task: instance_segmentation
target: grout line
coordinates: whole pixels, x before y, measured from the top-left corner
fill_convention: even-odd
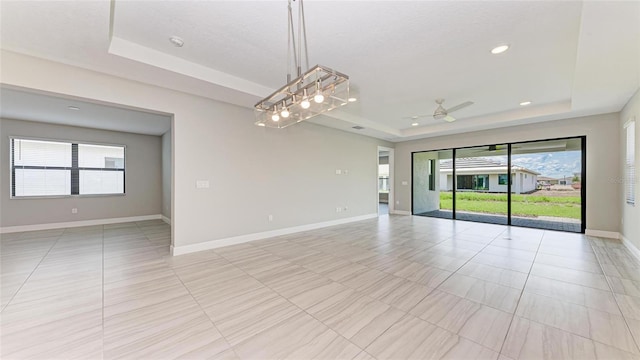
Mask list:
[[[230,349],[238,359],[240,358],[233,347],[224,335],[219,329],[214,322],[209,316],[206,312],[202,306],[193,295],[188,287],[184,283],[173,267],[166,263],[163,258],[165,256],[158,254],[161,256],[161,260],[165,263],[175,276],[201,311],[207,317],[214,328],[220,335],[227,345],[228,349],[214,355],[218,355]],[[156,247],[153,243],[148,237],[140,228],[136,222],[135,224],[137,229],[142,233],[149,244],[153,247]],[[171,225],[168,226],[171,228]]]
[[[505,229],[494,237],[488,242],[470,258],[463,264],[454,271],[446,278],[432,289],[427,295],[407,311],[405,315],[386,329],[372,341],[369,345],[373,343],[390,329],[394,325],[399,322],[407,316],[411,316],[426,322],[432,325],[459,336],[458,333],[442,328],[438,325],[430,322],[412,314],[409,312],[421,303],[424,299],[432,294],[432,292],[445,282],[485,249],[496,239],[506,231]],[[420,251],[425,251],[443,243],[455,237],[455,231],[454,234],[426,249]],[[473,340],[463,337],[465,339],[489,350],[495,351],[482,344],[480,344]],[[440,270],[449,271],[425,264],[420,265],[429,266]],[[482,306],[486,306],[492,308],[491,306],[479,303]],[[475,301],[464,298],[475,303],[478,303]],[[463,232],[469,228],[459,231]],[[503,312],[501,309],[495,309]],[[515,314],[515,308],[514,310],[514,316]]]
[[[35,272],[41,264],[58,242],[61,237],[66,233],[66,228],[60,235],[56,237],[56,239],[51,246],[36,265],[12,296],[6,304],[0,310],[2,313],[11,303],[20,291]],[[18,239],[20,240],[21,235]]]
[[[427,297],[440,285],[443,283],[465,265],[470,262],[472,258],[476,256],[487,247],[496,239],[503,234],[507,230],[505,229],[499,233],[488,242],[472,257],[463,264],[455,271],[451,271],[443,269],[438,268],[434,266],[418,263],[424,266],[428,266],[440,270],[451,272],[452,273],[435,287],[428,287],[432,290],[415,305],[407,311],[401,310],[396,308],[377,299],[371,297],[367,295],[356,289],[349,288],[360,294],[363,296],[367,297],[384,304],[394,309],[404,313],[404,315],[396,321],[390,325],[367,345],[367,347],[373,343],[385,333],[394,325],[401,321],[408,316],[415,317],[423,321],[426,321],[410,313],[410,311],[414,308]],[[378,270],[362,264],[356,261],[352,261],[347,258],[342,257],[321,251],[322,253],[344,259],[352,263],[356,263],[360,265],[364,266],[372,270],[379,271],[388,275],[395,276],[395,275],[387,273],[383,271]],[[425,251],[441,244],[455,236],[455,232],[453,235],[449,236],[442,240],[426,248],[418,250],[420,252]],[[265,250],[260,247],[255,247],[274,256],[278,257],[291,263],[288,259],[285,259],[269,251]],[[472,340],[465,338],[465,339],[475,343],[485,348],[490,349],[483,345],[478,343]],[[398,277],[402,279],[419,285],[426,286],[412,281],[404,278]],[[312,270],[305,268],[307,270],[324,277],[324,275],[316,272]],[[441,327],[436,324],[427,321],[426,322],[439,328]],[[397,256],[393,256],[397,259],[408,261],[410,260],[398,258]],[[337,281],[332,280],[328,278],[330,280],[337,283],[344,285]],[[310,248],[309,246],[296,244],[305,247]],[[461,229],[461,233],[469,228],[462,230]],[[489,307],[494,308],[483,304],[479,304]],[[366,352],[366,347],[362,350]],[[324,324],[325,323],[317,319],[317,320]],[[300,266],[300,265],[293,263],[292,264]],[[310,316],[315,317],[307,312]],[[503,310],[495,309],[503,312]],[[287,298],[281,295],[284,298],[288,300]],[[332,328],[327,325],[324,325],[330,328]],[[451,332],[451,331],[444,329],[445,330]],[[306,312],[303,308],[302,310]],[[350,341],[349,339],[346,340]]]
[[[498,353],[502,354],[506,340],[512,327],[515,317],[517,316],[516,313],[525,290],[530,276],[531,276],[531,270],[534,265],[542,243],[546,234],[548,230],[543,230],[543,233],[535,253],[535,255],[530,267],[524,284],[521,291],[513,314],[507,330],[505,334],[503,339],[502,344]]]
[[[435,266],[418,263],[425,266],[432,267],[441,270],[450,272],[452,273],[442,281],[432,288],[433,290],[426,297],[430,296],[433,291],[437,289],[445,282],[455,274],[463,267],[470,263],[472,259],[479,255],[481,252],[491,245],[491,243],[504,233],[507,230],[505,229],[493,238],[488,242],[479,250],[477,250],[475,254],[464,263],[460,266],[454,271],[447,270],[445,269],[441,269]],[[505,312],[504,310],[495,308],[491,306],[480,303],[476,301],[464,298],[464,299],[480,304],[480,305],[489,307],[500,311]],[[476,277],[468,276],[473,278],[481,281],[485,281],[490,283],[502,286],[512,288],[506,285],[498,284],[490,281],[474,278]],[[452,239],[455,235],[455,234],[449,237],[442,241],[436,244],[436,246],[448,240]],[[409,309],[408,313],[416,307],[419,303]],[[495,225],[494,223],[490,225]],[[486,266],[491,266],[490,264]],[[420,302],[422,302],[423,298]],[[462,275],[467,276],[469,275]]]
[[[233,266],[275,293],[286,301],[306,314],[321,324],[335,333],[349,343],[362,351],[366,351],[357,345],[334,329],[305,310],[289,300],[289,298],[283,295],[244,270],[225,257],[225,256],[214,251],[215,253],[223,258]],[[249,245],[256,249],[260,250],[285,261],[290,264],[301,267],[308,271],[321,276],[331,281],[336,282],[324,276],[290,261],[261,248],[253,245]],[[282,323],[295,316],[295,314],[278,322],[271,326],[252,335],[247,339],[243,340],[241,343]]]
[[[587,238],[590,246],[603,273],[603,275],[615,302],[619,310],[628,331],[635,343],[637,350],[640,350],[640,339],[636,339],[633,332],[622,309],[619,302],[608,275],[605,272],[601,262],[600,257],[598,253],[595,249],[593,243]],[[605,245],[603,250],[606,252],[607,246]]]

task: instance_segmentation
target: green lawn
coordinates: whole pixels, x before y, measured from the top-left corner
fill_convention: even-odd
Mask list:
[[[517,216],[544,216],[580,219],[581,215],[580,197],[560,197],[525,195],[514,195],[512,197],[512,215]],[[497,214],[507,214],[507,194],[476,193],[468,192],[461,193],[457,193],[456,210],[462,211]],[[440,208],[444,210],[452,210],[452,193],[446,192],[440,192]]]

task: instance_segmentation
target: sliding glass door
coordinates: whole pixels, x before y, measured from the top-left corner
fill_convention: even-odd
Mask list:
[[[582,187],[583,147],[582,138],[565,139],[540,141],[512,144],[512,161],[511,174],[514,179],[513,194],[511,198],[511,225],[521,226],[563,231],[582,232],[583,200],[583,191]]]
[[[575,232],[584,232],[585,206],[585,137],[510,143],[413,153],[413,172],[412,207],[414,215],[566,231]]]
[[[507,183],[503,176],[508,175],[507,152],[507,144],[495,145],[457,149],[455,161],[455,195],[456,219],[508,225]]]

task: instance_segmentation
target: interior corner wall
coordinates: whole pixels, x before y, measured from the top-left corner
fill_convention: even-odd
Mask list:
[[[378,146],[393,147],[391,143],[306,122],[280,130],[256,127],[252,109],[233,105],[34,57],[3,51],[0,75],[0,82],[5,84],[173,114],[173,183],[172,216],[173,246],[176,247],[295,227],[377,214],[377,162]],[[209,180],[210,188],[196,188],[197,180]],[[347,211],[336,212],[338,206]],[[343,170],[341,175],[336,174],[337,169]]]
[[[128,217],[161,214],[161,139],[157,136],[145,135],[35,122],[18,120],[0,119],[0,132],[1,136],[0,149],[1,162],[0,171],[0,197],[1,201],[0,212],[0,227],[19,226]],[[54,198],[10,199],[10,156],[9,137],[20,137],[35,138],[121,145],[126,145],[126,164],[125,183],[126,195],[102,196],[78,196]],[[78,208],[78,214],[72,214],[71,208]]]
[[[620,230],[620,185],[616,178],[620,171],[620,146],[619,113],[572,118],[561,120],[452,135],[396,143],[395,150],[396,172],[395,193],[397,210],[411,211],[411,152],[454,148],[459,147],[476,146],[567,137],[586,136],[587,169],[586,190],[586,229],[616,232]],[[408,185],[401,185],[404,181]]]
[[[172,133],[171,130],[162,135],[161,148],[162,146],[162,215],[168,219],[171,219],[171,189],[172,167],[172,150],[171,146],[172,138]]]
[[[621,183],[627,180],[625,172],[626,150],[626,131],[623,125],[632,118],[635,118],[636,125],[635,126],[635,166],[636,170],[635,187],[635,197],[636,201],[635,205],[630,205],[626,203],[625,185],[620,187],[621,220],[621,235],[638,249],[640,249],[640,182],[638,174],[638,170],[640,167],[640,88],[626,105],[620,113],[619,129],[620,133],[620,149],[621,155],[619,158],[620,167],[619,178]]]

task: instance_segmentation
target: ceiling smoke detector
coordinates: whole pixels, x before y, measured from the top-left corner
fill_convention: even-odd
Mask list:
[[[177,36],[171,36],[169,39],[170,42],[176,47],[183,47],[184,43],[184,40],[181,38]]]

